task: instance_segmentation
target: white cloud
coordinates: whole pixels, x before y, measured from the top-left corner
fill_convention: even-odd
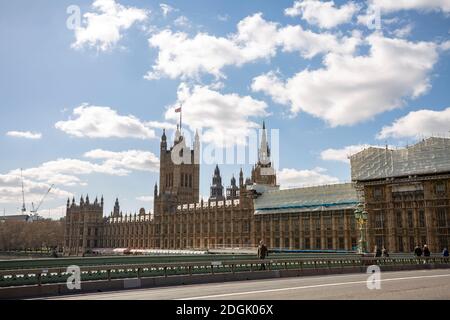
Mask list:
[[[326,169],[318,167],[311,170],[300,170],[288,168],[284,168],[277,173],[277,178],[280,185],[282,189],[294,187],[299,187],[315,185],[331,184],[339,182],[339,179],[335,177],[326,174]]]
[[[23,176],[28,179],[35,181],[46,182],[44,183],[51,184],[68,186],[83,185],[87,185],[77,176],[87,175],[95,173],[123,176],[128,174],[128,171],[123,168],[119,168],[109,165],[101,164],[97,164],[86,161],[75,159],[61,158],[59,159],[46,162],[37,167],[25,169],[23,171]],[[20,176],[20,170],[18,169],[10,172],[9,174]]]
[[[137,22],[142,22],[146,20],[148,16],[148,11],[132,7],[127,7],[120,4],[113,0],[95,0],[92,5],[93,12],[84,13],[84,25],[75,29],[75,36],[76,40],[72,45],[73,48],[78,49],[85,47],[94,47],[101,51],[107,51],[111,49],[120,41],[123,36],[123,32],[128,29]]]
[[[176,129],[176,125],[172,123],[168,122],[152,121],[147,121],[149,122],[145,122],[145,125],[150,127],[153,128],[170,130],[174,130]]]
[[[208,73],[213,75],[217,78],[225,77],[220,70],[227,65],[241,65],[247,62],[274,54],[275,45],[270,37],[272,32],[276,30],[275,24],[268,23],[263,19],[261,14],[255,14],[254,16],[248,17],[241,21],[238,26],[238,33],[227,38],[221,37],[216,37],[203,33],[199,33],[193,38],[189,38],[187,34],[182,32],[178,32],[174,33],[170,30],[166,29],[157,34],[153,35],[149,40],[150,46],[159,49],[158,57],[152,71],[147,74],[146,79],[156,79],[162,76],[167,76],[171,78],[194,78],[198,77],[200,73]]]
[[[402,38],[408,37],[411,33],[413,29],[413,24],[408,24],[400,28],[396,29],[391,33],[393,33],[395,37]]]
[[[389,13],[402,10],[409,10],[432,11],[442,11],[447,13],[450,12],[450,0],[394,0],[396,1],[388,0],[372,0],[371,2],[376,6],[380,8],[382,12],[389,12]]]
[[[179,115],[173,110],[181,104],[183,105],[183,123],[187,124],[192,130],[199,129],[203,130],[202,141],[215,143],[220,146],[225,142],[232,144],[245,144],[245,139],[252,128],[259,128],[258,124],[250,120],[253,117],[258,117],[267,115],[266,110],[267,106],[265,102],[256,100],[249,96],[240,96],[236,94],[222,94],[206,86],[202,86],[198,85],[191,87],[184,83],[179,86],[178,93],[178,100],[166,113],[166,119],[178,120]]]
[[[285,15],[293,17],[298,16],[307,21],[309,24],[316,25],[322,28],[333,28],[341,24],[350,22],[353,16],[360,8],[353,2],[349,2],[339,7],[336,7],[334,1],[305,0],[302,1],[294,1],[293,7],[285,9]]]
[[[338,37],[328,33],[315,33],[303,30],[300,26],[288,26],[281,29],[277,23],[264,20],[261,13],[257,13],[240,21],[237,26],[237,32],[226,37],[217,37],[204,33],[199,33],[191,38],[184,32],[173,32],[167,29],[153,35],[149,40],[149,45],[159,50],[156,62],[144,78],[150,80],[160,78],[164,76],[171,78],[197,78],[204,73],[210,74],[217,78],[226,78],[221,69],[230,65],[239,66],[262,59],[269,59],[276,55],[279,46],[285,51],[292,52],[298,51],[302,56],[309,59],[319,54],[331,51],[352,53],[356,46],[360,41],[360,35],[356,33],[350,37]]]
[[[131,150],[119,152],[115,152],[98,149],[84,153],[84,157],[103,161],[99,163],[76,159],[62,158],[46,162],[36,167],[24,169],[22,173],[24,178],[33,183],[43,183],[46,185],[54,184],[58,186],[85,186],[88,184],[79,177],[94,174],[104,174],[114,176],[126,176],[133,171],[145,171],[154,172],[158,171],[159,163],[159,159],[152,152],[137,150]],[[9,171],[4,177],[20,177],[21,174],[20,169]]]
[[[391,125],[383,127],[377,136],[378,139],[382,139],[390,137],[397,138],[411,137],[418,138],[439,134],[440,135],[449,133],[450,129],[450,107],[441,111],[427,110],[425,109],[408,113],[407,115],[394,121]]]
[[[219,14],[218,16],[217,14],[217,19],[220,21],[224,22],[228,21],[229,17],[229,15],[228,14],[224,14],[224,15]]]
[[[20,175],[20,171],[17,170],[6,174],[0,174],[0,202],[5,204],[10,203],[19,206],[22,202],[22,180]],[[47,192],[50,186],[51,185],[47,183],[34,181],[24,177],[24,187],[25,199],[27,203],[33,202],[37,204]],[[59,199],[63,199],[72,196],[72,193],[61,189],[57,187],[53,187],[46,200]]]
[[[157,156],[151,152],[139,150],[131,150],[119,152],[108,151],[100,149],[95,149],[97,150],[92,150],[84,154],[85,157],[93,159],[100,159],[105,160],[102,166],[114,168],[119,168],[127,170],[129,169],[131,170],[146,171],[157,172],[159,167],[159,160]]]
[[[7,136],[21,138],[31,139],[35,140],[40,139],[42,138],[42,134],[37,132],[23,131],[10,131],[6,133]]]
[[[303,70],[285,81],[280,80],[277,74],[272,72],[254,78],[252,85],[252,90],[266,93],[276,102],[290,107],[290,111],[294,114],[303,111],[324,120],[331,126],[348,125],[371,119],[377,114],[397,108],[403,105],[405,99],[414,99],[424,94],[430,87],[429,75],[438,58],[437,45],[431,42],[411,42],[401,39],[390,39],[377,34],[373,34],[366,39],[370,49],[369,54],[358,56],[332,52],[326,55],[323,62],[325,67],[314,70]]]
[[[135,198],[137,199],[136,200],[143,202],[148,202],[153,203],[154,199],[154,197],[152,196],[139,196]]]
[[[162,12],[164,17],[165,17],[169,16],[167,15],[174,11],[176,11],[178,10],[169,5],[164,3],[161,3],[160,6],[160,8]]]
[[[173,21],[175,22],[173,22],[175,26],[180,27],[188,28],[192,25],[191,24],[189,20],[186,16],[179,16],[178,18]]]
[[[73,114],[74,118],[66,121],[60,121],[55,124],[56,128],[63,131],[68,134],[75,137],[102,138],[128,138],[149,139],[156,138],[155,131],[146,124],[142,122],[137,118],[131,115],[125,116],[120,115],[114,110],[108,107],[96,106],[84,104],[74,109]]]

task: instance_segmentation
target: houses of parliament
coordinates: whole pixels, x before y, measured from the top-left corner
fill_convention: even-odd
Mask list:
[[[359,232],[355,217],[355,208],[362,202],[367,213],[366,231],[369,250],[376,245],[385,247],[392,252],[411,252],[415,246],[426,244],[436,253],[449,245],[450,225],[450,139],[432,137],[405,148],[395,149],[370,147],[350,157],[352,183],[347,183],[288,189],[280,189],[272,162],[264,123],[258,150],[258,161],[253,167],[250,177],[246,178],[241,168],[237,179],[233,176],[228,187],[224,188],[219,166],[214,169],[209,200],[199,201],[200,167],[200,139],[196,133],[193,145],[188,147],[180,128],[176,130],[174,142],[169,142],[164,131],[160,143],[160,165],[159,184],[154,187],[154,213],[146,212],[143,208],[135,215],[123,215],[117,198],[113,210],[108,216],[104,216],[104,199],[91,201],[88,196],[76,203],[74,199],[67,201],[65,224],[64,254],[69,255],[80,255],[101,248],[204,250],[222,248],[254,248],[262,239],[270,249],[301,250],[354,250],[359,239]],[[174,163],[173,153],[177,153],[183,161]]]

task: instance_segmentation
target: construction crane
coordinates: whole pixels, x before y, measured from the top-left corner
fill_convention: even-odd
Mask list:
[[[21,167],[21,178],[22,194],[23,201],[22,204],[22,209],[21,207],[22,214],[25,214],[26,210],[25,201],[24,186],[23,177],[22,171],[23,171]]]
[[[37,207],[35,209],[33,201],[32,203],[32,210],[30,211],[33,215],[37,216],[38,211],[42,204],[45,199],[50,192],[54,186],[53,183],[44,195],[40,201]]]
[[[33,201],[31,205],[32,206],[32,210],[30,210],[30,217],[33,218],[37,218],[38,216],[38,211],[40,208],[43,202],[47,196],[54,187],[53,183],[47,191],[43,196],[40,201],[37,207],[35,207]],[[21,213],[25,215],[27,210],[26,209],[25,201],[24,182],[22,168],[21,171],[21,177],[22,197],[22,204]]]

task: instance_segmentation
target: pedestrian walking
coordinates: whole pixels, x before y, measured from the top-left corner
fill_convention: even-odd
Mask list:
[[[447,248],[444,248],[442,254],[442,255],[444,258],[448,258],[449,256],[449,252]]]
[[[416,257],[421,257],[422,255],[422,250],[418,244],[415,248],[414,253]]]
[[[383,246],[382,253],[382,257],[386,258],[390,256],[389,255],[388,250],[384,247]]]
[[[382,252],[380,248],[377,246],[375,246],[374,249],[374,257],[376,257],[377,258],[382,256]]]
[[[423,249],[423,253],[424,257],[428,258],[429,256],[430,258],[431,253],[427,245],[425,244]]]
[[[268,254],[268,250],[266,246],[263,241],[264,240],[261,240],[258,247],[257,254],[257,255],[260,260],[264,260]],[[265,265],[266,264],[262,263],[261,264],[260,270],[266,270]]]

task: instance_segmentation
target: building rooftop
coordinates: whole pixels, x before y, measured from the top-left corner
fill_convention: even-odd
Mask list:
[[[0,220],[7,221],[28,221],[30,218],[30,216],[25,214],[24,215],[20,214],[18,215],[10,215],[0,216]]]
[[[301,212],[318,211],[339,210],[353,208],[357,205],[358,199],[356,191],[351,183],[327,185],[320,186],[301,188],[278,190],[274,190],[265,192],[254,201],[255,214],[290,213]]]
[[[450,172],[450,139],[444,138],[431,137],[411,146],[396,150],[385,148],[381,148],[371,147],[355,154],[350,157],[351,167],[351,175],[352,181],[356,181],[373,180],[393,177]]]

